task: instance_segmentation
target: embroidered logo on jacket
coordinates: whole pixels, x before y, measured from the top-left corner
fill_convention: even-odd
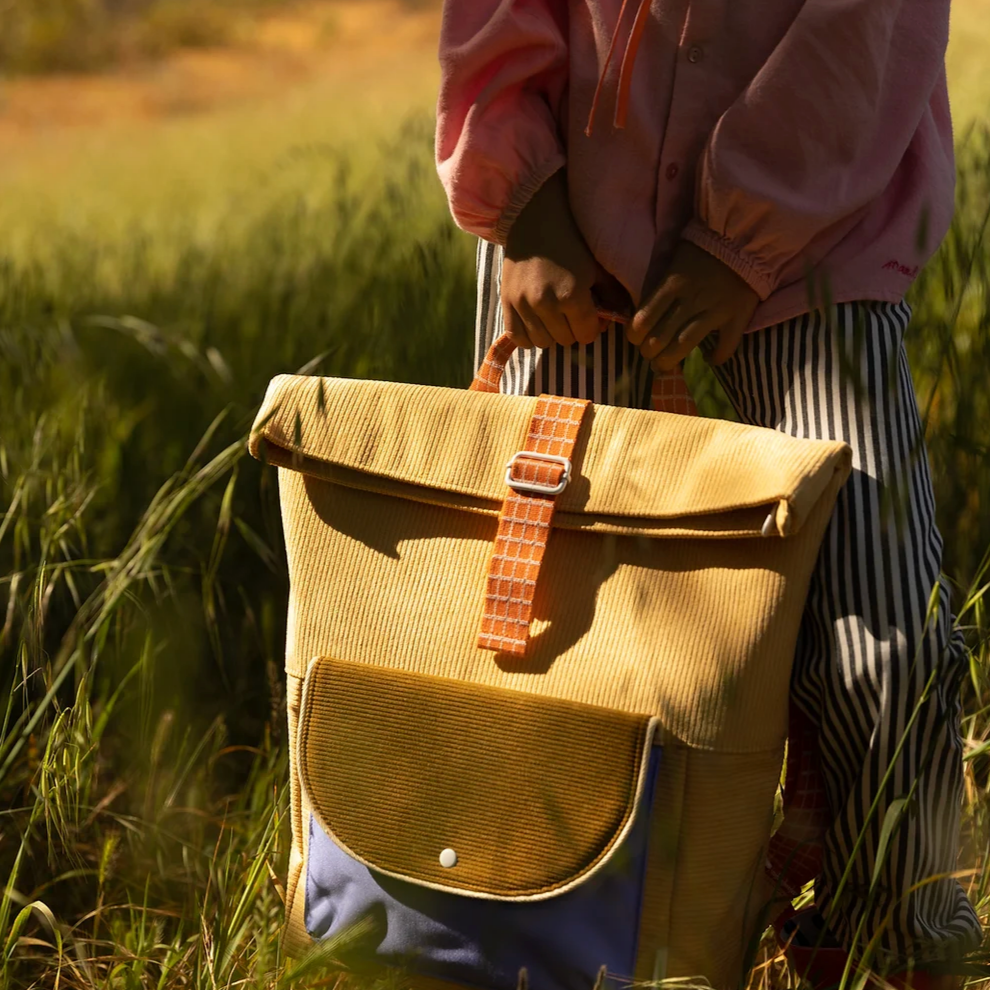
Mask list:
[[[892,259],[882,266],[884,270],[894,270],[905,276],[912,277],[916,277],[919,271],[919,266],[910,267],[903,264],[894,259]]]

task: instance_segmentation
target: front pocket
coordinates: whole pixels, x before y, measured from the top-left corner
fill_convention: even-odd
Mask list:
[[[582,883],[553,897],[535,901],[511,902],[479,899],[426,887],[379,873],[346,854],[311,817],[305,895],[305,927],[313,939],[333,937],[369,915],[377,922],[372,956],[380,963],[427,976],[499,990],[516,990],[521,969],[526,968],[530,986],[548,990],[591,990],[603,966],[611,977],[624,982],[632,978],[635,968],[653,789],[661,758],[661,749],[655,746],[631,829],[606,864]]]
[[[652,796],[662,752],[653,742],[655,719],[577,703],[324,658],[313,663],[307,676],[297,747],[300,777],[312,810],[305,877],[305,925],[312,939],[331,937],[371,913],[379,923],[373,956],[378,962],[461,983],[512,990],[525,967],[532,986],[547,990],[590,990],[601,970],[628,979],[634,974]]]

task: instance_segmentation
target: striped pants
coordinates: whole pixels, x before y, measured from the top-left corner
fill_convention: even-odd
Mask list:
[[[804,833],[802,844],[819,847],[816,899],[833,932],[846,947],[871,945],[872,959],[886,966],[937,959],[975,948],[981,934],[978,919],[958,881],[948,876],[956,869],[962,788],[959,687],[965,670],[963,641],[950,612],[949,589],[940,572],[942,542],[935,523],[932,485],[916,400],[903,342],[911,311],[905,303],[863,302],[839,305],[830,316],[811,314],[747,335],[732,359],[714,372],[742,422],[780,430],[797,437],[845,440],[853,449],[853,474],[838,499],[810,588],[793,668],[791,721],[805,721],[816,735],[821,758],[813,769],[823,784],[821,826],[815,834],[814,795],[805,807],[787,808],[779,835]],[[592,344],[515,353],[505,371],[503,390],[520,394],[565,394],[611,404],[648,408],[652,373],[614,324]],[[503,325],[499,298],[502,250],[482,240],[478,247],[477,366]]]

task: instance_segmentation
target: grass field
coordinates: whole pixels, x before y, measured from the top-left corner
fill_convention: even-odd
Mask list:
[[[7,988],[303,988],[334,985],[327,956],[346,961],[360,948],[345,941],[302,963],[282,959],[277,944],[286,853],[284,705],[280,669],[287,581],[272,472],[245,457],[243,439],[269,377],[294,370],[460,385],[468,380],[473,313],[473,241],[453,228],[431,164],[434,8],[357,0],[333,7],[337,35],[307,35],[319,3],[269,23],[271,43],[233,52],[187,51],[169,62],[102,79],[14,79],[5,83],[0,174],[0,671],[8,703],[0,732],[0,986]],[[986,801],[990,763],[990,633],[983,563],[990,541],[988,222],[990,215],[990,142],[976,131],[961,150],[960,206],[953,232],[912,293],[916,316],[910,347],[927,427],[948,571],[959,587],[957,606],[972,652],[966,702],[967,794],[963,871],[982,916],[990,915],[990,823]],[[981,47],[990,36],[984,0],[956,0],[951,70],[958,121],[978,120],[990,94]],[[786,986],[785,964],[767,952],[753,976],[753,987]],[[723,409],[700,367],[692,367],[710,412]],[[362,48],[360,25],[374,22],[380,48]]]

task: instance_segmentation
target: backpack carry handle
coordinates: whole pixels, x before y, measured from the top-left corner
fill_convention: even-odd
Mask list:
[[[698,415],[698,411],[680,367],[673,371],[664,373],[654,372],[651,396],[651,406],[654,411],[687,415]],[[495,393],[499,392],[504,369],[518,344],[505,332],[492,343],[470,386],[470,390]],[[609,322],[626,323],[628,318],[599,308],[598,313],[600,319]]]

